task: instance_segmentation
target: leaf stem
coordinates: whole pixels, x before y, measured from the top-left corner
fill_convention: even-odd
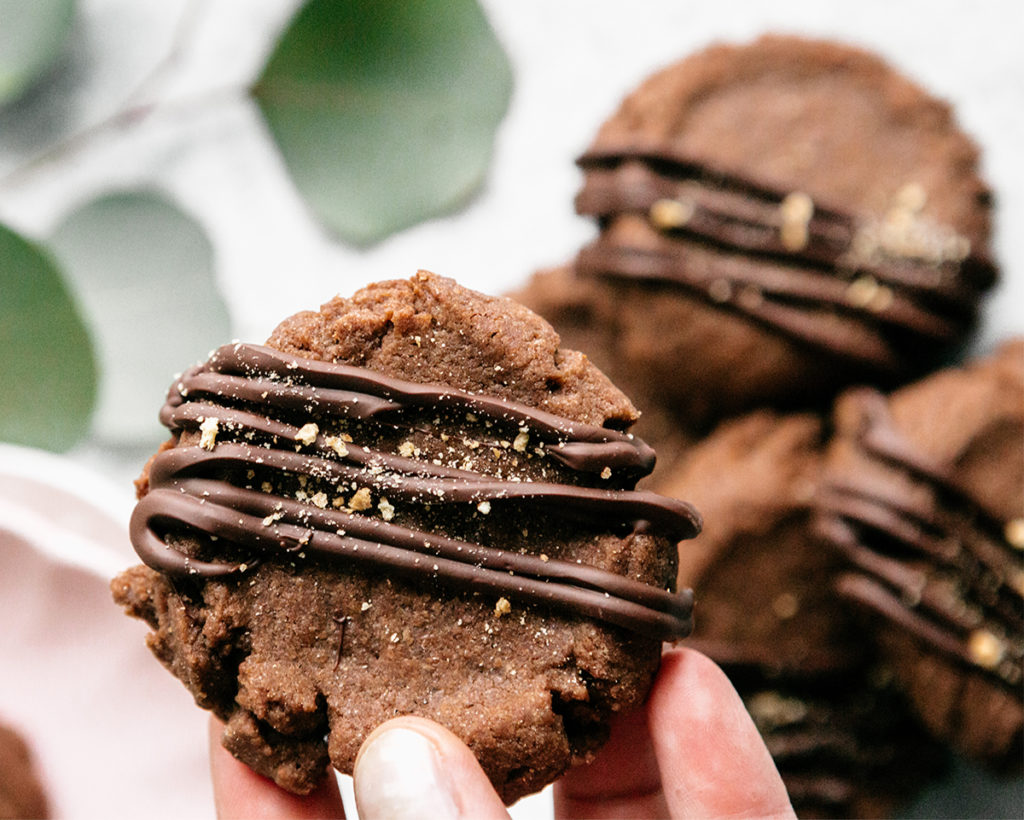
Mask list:
[[[112,114],[65,137],[0,177],[0,190],[17,186],[47,166],[73,156],[107,133],[132,128],[144,121],[156,110],[186,110],[208,104],[211,98],[215,101],[229,91],[234,97],[240,93],[238,88],[213,90],[196,98],[173,101],[158,101],[155,97],[166,78],[180,62],[197,27],[205,4],[202,0],[188,0],[178,20],[168,51],[128,94],[121,106]]]

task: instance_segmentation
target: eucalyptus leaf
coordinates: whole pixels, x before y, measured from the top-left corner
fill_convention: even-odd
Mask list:
[[[215,283],[212,247],[200,225],[164,197],[148,190],[107,194],[71,212],[57,227],[50,241],[93,331],[101,364],[99,396],[94,432],[101,439],[126,444],[149,442],[165,434],[156,417],[175,374],[207,356],[208,352],[231,338],[228,311]]]
[[[508,59],[475,0],[312,0],[301,8],[280,38],[252,92],[297,187],[314,215],[343,239],[359,244],[373,243],[391,233],[464,204],[482,182],[491,154],[495,131],[508,106],[513,79]]]
[[[90,416],[95,402],[97,374],[88,333],[53,259],[39,246],[0,224],[0,393],[0,440],[58,451],[67,449],[80,439],[89,428]]]
[[[0,106],[17,99],[60,57],[74,18],[75,0],[0,0]]]

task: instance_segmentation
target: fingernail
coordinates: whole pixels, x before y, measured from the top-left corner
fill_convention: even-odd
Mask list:
[[[354,772],[354,790],[360,820],[410,820],[414,818],[436,818],[440,820],[458,820],[459,814],[450,783],[441,771],[439,755],[433,743],[420,733],[405,728],[394,728],[383,731],[370,739],[359,755]]]

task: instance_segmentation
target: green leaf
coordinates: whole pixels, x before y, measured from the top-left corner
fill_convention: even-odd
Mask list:
[[[75,0],[0,0],[0,106],[17,98],[56,61],[61,54],[74,17]]]
[[[0,224],[0,393],[0,440],[58,451],[68,449],[87,432],[96,394],[96,369],[88,333],[52,259],[43,249]]]
[[[507,108],[512,84],[510,63],[475,0],[311,0],[299,11],[279,41],[252,91],[296,185],[316,217],[345,240],[363,245],[463,204],[481,184],[491,155],[494,133]]]
[[[144,191],[111,193],[87,203],[64,218],[52,236],[52,246],[94,332],[101,365],[100,391],[94,433],[103,439],[129,444],[153,441],[164,434],[156,418],[175,374],[207,356],[208,352],[231,338],[228,312],[215,283],[212,248],[200,225],[159,194]]]

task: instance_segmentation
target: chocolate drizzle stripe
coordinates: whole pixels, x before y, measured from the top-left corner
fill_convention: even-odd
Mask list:
[[[881,498],[860,487],[833,482],[828,482],[819,491],[819,502],[833,514],[840,516],[861,526],[867,526],[896,540],[911,550],[925,554],[932,560],[943,565],[952,566],[958,553],[957,543],[949,539],[937,536],[935,525],[931,523],[926,513],[900,505],[897,501]]]
[[[777,265],[753,265],[746,257],[715,255],[709,259],[704,251],[697,249],[686,252],[666,248],[644,249],[621,246],[613,239],[602,236],[588,246],[587,252],[599,258],[604,255],[619,259],[625,253],[635,256],[628,272],[631,276],[700,287],[704,293],[713,282],[724,282],[734,289],[756,289],[762,298],[815,308],[829,308],[852,320],[863,322],[869,316],[871,324],[911,329],[916,333],[940,340],[954,334],[963,323],[926,308],[895,291],[885,311],[871,311],[851,304],[849,296],[850,281],[804,269],[781,267]],[[590,260],[582,254],[584,261],[580,268],[587,272]],[[600,269],[607,271],[617,270],[606,262]],[[637,266],[639,260],[646,261],[646,270]]]
[[[131,524],[132,542],[145,563],[170,575],[216,577],[239,575],[266,559],[295,560],[301,553],[365,563],[408,576],[425,577],[466,590],[507,594],[665,639],[681,638],[691,630],[692,592],[673,593],[594,567],[475,544],[400,526],[376,517],[288,498],[277,493],[287,482],[311,479],[339,489],[370,488],[398,504],[457,505],[531,505],[549,515],[624,534],[648,531],[674,540],[696,534],[700,518],[689,505],[642,491],[521,480],[509,482],[467,470],[333,440],[308,425],[310,417],[327,424],[347,417],[402,431],[409,410],[478,414],[490,424],[512,426],[546,443],[536,451],[584,475],[600,471],[604,480],[611,467],[633,476],[650,471],[654,455],[644,442],[617,431],[579,423],[497,398],[388,378],[369,370],[291,356],[257,346],[231,344],[216,351],[208,362],[185,373],[170,392],[160,419],[173,430],[213,427],[215,434],[200,447],[179,445],[156,454],[149,467],[149,492],[138,503]],[[254,554],[244,561],[206,561],[179,551],[178,538],[202,534]],[[262,483],[267,493],[235,483]]]
[[[185,523],[190,528],[263,552],[275,547],[278,553],[309,553],[387,569],[418,579],[425,575],[470,591],[512,595],[517,600],[552,605],[669,641],[686,636],[691,628],[692,595],[687,592],[677,595],[665,594],[666,600],[659,602],[667,611],[590,587],[585,581],[603,582],[592,567],[586,580],[567,583],[514,574],[509,570],[488,568],[479,561],[475,563],[443,557],[427,551],[393,546],[382,538],[367,540],[301,524],[279,523],[265,528],[260,518],[186,494],[182,495],[170,490],[155,490],[140,502],[132,526],[139,556],[149,565],[173,575],[203,574],[218,577],[242,573],[241,564],[214,564],[193,560],[165,546],[155,534],[152,526]],[[481,560],[481,548],[467,545]],[[245,563],[245,571],[256,566],[257,559]]]
[[[1004,539],[1005,522],[985,506],[984,499],[975,497],[958,484],[951,470],[929,458],[898,432],[889,410],[885,397],[876,391],[868,389],[858,392],[858,401],[864,416],[865,425],[858,440],[864,451],[897,469],[903,470],[932,486],[950,503],[967,511],[971,519],[997,543],[1003,544],[1004,548],[988,556],[985,562],[994,570],[1006,566],[1003,558],[1014,555]]]
[[[747,299],[740,290],[724,301],[716,302],[719,306],[750,317],[770,327],[777,328],[795,338],[829,351],[842,351],[849,356],[884,371],[895,372],[905,367],[903,361],[882,335],[864,322],[835,314],[817,312],[772,302],[756,291]],[[684,286],[705,298],[717,278],[694,275],[694,269],[679,264],[667,256],[637,249],[600,247],[595,242],[581,250],[577,258],[577,269],[582,273],[592,273],[617,278],[653,281]]]
[[[590,176],[598,176],[597,191],[587,192],[586,184],[577,207],[582,212],[603,216],[624,210],[646,210],[658,198],[678,192],[680,181],[709,190],[701,194],[707,201],[706,212],[714,217],[716,209],[722,223],[747,221],[758,227],[746,236],[761,236],[766,243],[760,250],[787,253],[774,237],[760,230],[760,226],[773,223],[775,211],[789,193],[786,189],[727,172],[683,155],[666,145],[624,144],[589,150],[576,162]],[[808,247],[802,250],[826,263],[839,264],[841,255],[852,244],[858,221],[856,216],[816,198],[813,213],[808,221]],[[923,278],[915,271],[935,270],[932,262],[909,259],[893,259],[870,265],[871,272],[877,272],[884,278],[955,297],[942,280],[935,280],[926,272]],[[995,266],[987,257],[972,252],[958,262],[948,266],[956,270],[963,284],[978,292],[990,288],[997,278]],[[627,168],[628,178],[618,192],[608,191],[608,175],[622,168]],[[620,204],[608,203],[609,196],[622,197]],[[846,248],[836,257],[835,250],[844,244]],[[770,207],[767,218],[758,216]]]
[[[860,414],[854,436],[863,456],[876,462],[876,467],[903,474],[902,482],[912,480],[924,496],[915,501],[901,500],[901,483],[892,483],[888,496],[862,479],[828,479],[819,498],[820,514],[817,525],[823,538],[841,551],[863,575],[851,576],[843,581],[844,594],[912,631],[919,640],[932,644],[936,649],[1011,684],[1019,681],[1019,664],[1024,655],[1024,591],[1009,579],[1022,570],[1012,548],[1005,542],[1003,524],[957,483],[951,471],[926,456],[897,430],[884,396],[874,390],[863,389],[848,399]],[[969,641],[985,631],[998,643],[1006,661],[972,657]],[[917,552],[924,559],[911,568],[900,557],[891,555],[893,542]]]
[[[667,236],[709,243],[730,251],[772,260],[824,280],[837,281],[837,270],[849,278],[857,272],[868,273],[881,282],[910,293],[914,297],[940,304],[945,311],[964,318],[970,313],[963,306],[977,298],[980,291],[956,275],[964,262],[938,262],[888,257],[857,261],[852,253],[857,234],[857,224],[853,217],[824,217],[817,211],[807,219],[805,240],[798,249],[786,245],[781,237],[786,224],[780,213],[781,199],[751,200],[748,195],[711,187],[695,180],[681,182],[660,177],[649,168],[629,163],[613,171],[589,171],[584,186],[576,200],[579,213],[605,220],[628,213],[646,217],[655,205],[663,200],[678,201],[687,211],[687,218],[678,225],[654,225]]]
[[[201,468],[208,469],[213,466],[270,469],[336,481],[342,480],[381,491],[398,500],[436,505],[477,503],[484,501],[503,503],[531,502],[563,517],[581,521],[592,521],[602,516],[618,521],[619,530],[652,532],[674,541],[692,537],[697,531],[696,520],[688,504],[647,491],[608,490],[542,482],[519,482],[495,480],[479,476],[474,479],[396,474],[385,471],[379,474],[306,453],[224,443],[212,451],[197,447],[178,447],[161,453],[154,458],[150,470],[150,484],[155,487],[174,485],[178,476],[194,474]]]
[[[838,591],[845,597],[856,601],[881,615],[949,657],[970,667],[986,671],[977,665],[969,655],[963,640],[938,627],[914,611],[908,609],[899,598],[876,581],[867,576],[851,574],[842,576],[837,582]]]
[[[549,442],[568,440],[600,444],[610,442],[629,443],[636,449],[649,469],[653,469],[653,452],[647,444],[629,434],[567,419],[530,406],[489,396],[478,395],[449,387],[418,383],[385,376],[368,369],[288,355],[264,346],[240,344],[222,346],[211,357],[209,367],[213,372],[241,374],[251,378],[260,373],[275,373],[319,387],[358,391],[395,402],[402,409],[420,408],[461,410],[477,413],[528,427]]]
[[[981,619],[979,613],[957,607],[947,597],[937,594],[928,581],[928,574],[922,569],[909,567],[902,562],[885,556],[862,545],[856,538],[840,535],[826,527],[824,531],[831,534],[835,542],[854,566],[896,593],[904,605],[911,606],[941,629],[957,635],[962,639],[966,638],[972,630],[980,625]]]

